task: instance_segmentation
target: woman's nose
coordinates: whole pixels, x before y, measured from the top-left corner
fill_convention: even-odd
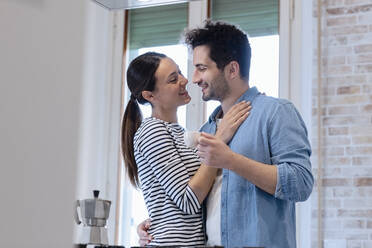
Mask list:
[[[186,79],[183,75],[179,75],[181,76],[181,82],[180,82],[182,86],[186,85],[188,82],[187,77]]]

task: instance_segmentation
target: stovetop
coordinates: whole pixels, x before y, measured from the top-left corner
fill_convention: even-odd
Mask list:
[[[104,246],[98,245],[98,246],[83,244],[76,244],[74,248],[111,248],[126,248],[123,246]],[[194,248],[225,248],[222,246],[198,246]],[[141,246],[132,246],[129,248],[150,248],[148,247],[154,248],[158,246],[145,246],[147,247]],[[181,248],[181,246],[163,246],[160,248]],[[239,247],[242,248],[266,248],[264,247]]]
[[[75,243],[74,248],[125,248],[125,246],[113,246],[109,245],[109,246],[96,245],[80,244],[76,244]]]

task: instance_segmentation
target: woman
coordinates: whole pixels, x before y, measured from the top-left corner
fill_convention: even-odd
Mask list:
[[[162,54],[151,52],[139,56],[130,63],[127,73],[127,82],[131,95],[124,115],[122,129],[122,147],[127,173],[132,184],[136,187],[140,187],[142,191],[151,222],[151,226],[148,232],[154,237],[149,245],[160,246],[204,246],[204,239],[201,211],[201,204],[212,186],[217,170],[201,164],[195,150],[186,147],[183,138],[184,130],[177,122],[177,108],[190,102],[191,99],[186,89],[187,80],[181,73],[177,65],[169,58]],[[219,126],[216,136],[226,142],[230,140],[236,130],[249,113],[250,105],[244,102],[236,105],[227,113]],[[152,116],[143,120],[138,104],[150,103],[152,107]]]

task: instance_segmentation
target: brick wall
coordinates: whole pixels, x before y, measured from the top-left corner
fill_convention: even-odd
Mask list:
[[[322,105],[323,163],[323,229],[324,247],[351,248],[363,248],[372,247],[372,0],[323,0],[322,13],[323,22],[322,27],[322,79],[323,83],[322,96]],[[313,131],[312,144],[314,152],[313,161],[315,178],[317,173],[317,61],[314,61],[313,112]],[[317,188],[315,186],[312,197],[312,247],[317,247]],[[317,8],[316,4],[317,0],[313,0],[314,4],[314,23],[316,28]],[[317,48],[315,48],[314,54],[316,59]]]

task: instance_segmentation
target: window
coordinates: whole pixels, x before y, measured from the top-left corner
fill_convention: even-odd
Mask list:
[[[251,36],[250,41],[252,48],[252,58],[250,76],[250,86],[256,86],[260,91],[272,96],[278,96],[279,45],[278,26],[278,0],[262,0],[250,1],[234,0],[230,1],[214,0],[212,4],[212,19],[224,20],[238,25]],[[186,4],[180,4],[131,10],[129,14],[129,61],[138,55],[150,51],[163,53],[175,60],[184,75],[188,75],[191,81],[188,65],[187,59],[188,53],[187,48],[182,45],[178,44],[182,30],[186,27],[188,22],[187,18],[202,19],[197,9],[188,9],[189,5],[198,5],[197,1]],[[126,185],[123,203],[124,214],[123,219],[129,219],[123,227],[122,243],[126,246],[138,246],[136,230],[137,224],[148,217],[141,192],[133,189],[130,185]],[[178,115],[178,122],[186,128],[186,112],[185,107],[180,107]],[[205,120],[219,103],[215,101],[207,101]],[[145,118],[151,115],[151,109],[148,105],[141,108]],[[199,106],[198,111],[204,111]],[[259,12],[262,16],[256,16]]]

